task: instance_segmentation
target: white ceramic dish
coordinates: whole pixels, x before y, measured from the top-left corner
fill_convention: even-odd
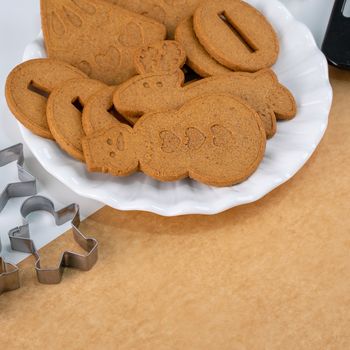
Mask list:
[[[59,149],[54,142],[35,136],[21,125],[20,128],[25,141],[35,156],[47,171],[74,191],[83,196],[94,199],[119,210],[144,210],[167,216],[187,214],[214,214],[236,206],[256,201],[291,178],[306,162],[312,154],[322,138],[327,126],[332,97],[332,90],[329,83],[327,63],[323,55],[317,47],[311,33],[307,27],[294,19],[285,7],[278,0],[246,0],[260,10],[271,22],[279,35],[281,48],[279,59],[273,68],[282,84],[286,85],[295,96],[298,107],[298,114],[294,120],[278,124],[278,131],[275,137],[269,141],[264,159],[256,173],[243,183],[232,187],[222,188],[209,187],[190,180],[184,180],[173,183],[163,183],[155,181],[142,174],[136,174],[127,178],[117,178],[106,175],[88,173],[83,164],[72,159]],[[42,36],[35,41],[28,45],[25,51],[24,60],[46,56]]]

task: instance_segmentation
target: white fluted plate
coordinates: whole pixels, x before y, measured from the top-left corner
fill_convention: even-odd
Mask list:
[[[287,9],[278,0],[248,0],[247,2],[259,9],[271,22],[278,33],[281,48],[279,58],[273,69],[277,74],[280,82],[289,88],[295,96],[298,107],[298,115],[291,121],[278,123],[278,130],[276,136],[268,142],[265,156],[258,170],[247,180],[239,185],[223,188],[210,187],[188,179],[172,183],[161,183],[139,173],[126,178],[119,178],[101,174],[88,173],[84,165],[65,154],[54,142],[38,137],[20,125],[21,131],[25,141],[35,156],[47,171],[78,194],[93,199],[120,210],[140,210],[153,212],[165,216],[172,216],[186,214],[214,214],[236,206],[256,201],[291,178],[306,162],[312,154],[322,138],[327,126],[332,97],[332,91],[328,77],[328,67],[325,58],[316,45],[312,35],[307,27],[294,19]],[[46,56],[42,36],[27,46],[24,56],[24,60]]]

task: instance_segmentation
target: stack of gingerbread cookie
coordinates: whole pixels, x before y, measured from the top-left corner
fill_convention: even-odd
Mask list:
[[[251,6],[240,0],[147,0],[143,2],[116,0],[41,0],[42,23],[48,58],[28,61],[16,67],[7,78],[6,96],[9,107],[17,119],[35,134],[54,140],[63,150],[76,159],[85,162],[89,171],[110,173],[116,176],[127,176],[139,170],[160,181],[173,181],[188,177],[212,186],[229,186],[243,181],[257,169],[264,155],[267,138],[272,138],[276,131],[276,120],[286,120],[295,117],[296,106],[293,96],[279,81],[270,68],[277,59],[279,48],[277,35],[265,17]],[[196,79],[185,83],[188,66],[199,75]]]

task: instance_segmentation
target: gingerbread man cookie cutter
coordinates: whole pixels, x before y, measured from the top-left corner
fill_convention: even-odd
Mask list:
[[[56,212],[54,204],[48,198],[41,196],[34,196],[25,200],[20,209],[21,214],[24,221],[24,225],[10,230],[9,235],[11,246],[13,250],[32,254],[35,258],[35,269],[37,273],[38,281],[43,284],[57,284],[61,282],[62,277],[65,267],[75,268],[84,271],[90,270],[95,264],[98,258],[98,244],[97,239],[85,237],[79,229],[80,223],[80,213],[78,204],[72,204],[57,211]],[[63,252],[58,267],[42,268],[40,255],[30,235],[30,229],[27,217],[32,213],[38,211],[44,211],[49,212],[54,218],[57,226],[59,226],[71,220],[73,235],[75,241],[88,253],[84,255],[68,251]]]

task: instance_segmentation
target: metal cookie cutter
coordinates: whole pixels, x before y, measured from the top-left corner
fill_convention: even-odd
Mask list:
[[[47,198],[40,196],[34,196],[25,200],[21,208],[21,214],[24,220],[25,225],[13,229],[9,232],[9,236],[12,249],[18,251],[32,254],[36,260],[35,265],[38,281],[44,284],[56,284],[60,283],[65,267],[76,268],[80,270],[87,271],[91,269],[96,263],[98,256],[98,243],[96,239],[85,237],[79,229],[80,222],[79,205],[72,204],[56,212],[53,203]],[[69,221],[72,222],[73,235],[75,240],[88,254],[83,255],[68,251],[63,253],[58,267],[50,268],[41,268],[40,256],[30,235],[29,225],[26,219],[27,215],[36,211],[46,211],[53,215],[55,219],[56,225],[61,225]]]
[[[5,262],[1,256],[1,252],[2,248],[1,243],[1,236],[0,239],[0,295],[5,292],[12,291],[19,288],[20,286],[19,270],[18,267],[12,264]]]
[[[0,195],[0,212],[4,209],[9,199],[15,197],[21,197],[30,196],[36,194],[36,181],[35,177],[25,170],[23,166],[24,162],[23,145],[22,143],[0,150],[0,168],[17,160],[18,176],[20,182],[8,184]],[[1,253],[2,248],[1,241],[1,236],[0,239],[0,294],[20,288],[19,268],[15,265],[8,263],[2,258]]]
[[[24,162],[23,144],[18,144],[5,149],[0,151],[0,167],[4,166],[17,160],[18,173],[18,177],[21,182],[13,183],[7,185],[5,189],[1,192],[0,197],[0,213],[7,203],[10,198],[17,197],[21,197],[30,196],[36,194],[36,181],[35,177],[25,170],[23,166]]]

